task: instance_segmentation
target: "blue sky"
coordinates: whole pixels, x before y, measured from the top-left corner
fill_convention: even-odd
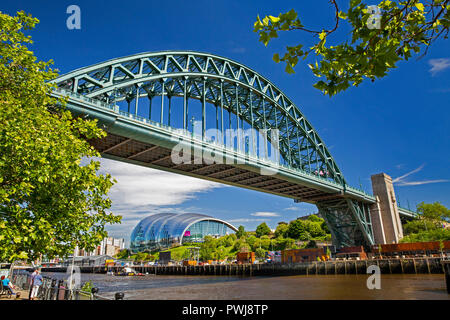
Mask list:
[[[395,179],[396,193],[402,206],[414,207],[418,203],[439,201],[450,208],[450,40],[436,41],[425,57],[403,62],[386,77],[373,83],[367,82],[330,99],[311,86],[316,80],[305,63],[299,63],[293,76],[284,73],[284,65],[272,62],[273,53],[282,52],[284,46],[301,43],[312,44],[314,40],[311,35],[295,32],[282,35],[266,48],[258,40],[258,35],[252,31],[256,16],[273,15],[295,8],[299,12],[303,23],[317,29],[333,25],[333,10],[328,1],[201,1],[32,1],[6,0],[0,6],[1,11],[10,14],[22,9],[38,18],[40,22],[31,34],[35,42],[31,49],[40,60],[53,59],[61,74],[85,66],[113,58],[149,51],[170,50],[193,50],[213,53],[233,59],[250,67],[271,80],[289,96],[313,125],[326,144],[350,185],[360,186],[371,193],[370,175],[384,171]],[[131,230],[140,219],[151,213],[172,211],[206,213],[252,230],[264,220],[272,229],[281,221],[288,221],[315,211],[315,207],[307,204],[295,204],[293,200],[125,164],[102,159],[103,170],[111,172],[119,181],[111,192],[113,211],[124,216],[123,225],[108,228],[112,236],[128,238]],[[74,3],[81,8],[81,30],[69,30],[66,26],[66,8]],[[328,43],[345,39],[349,35],[346,25]],[[346,10],[347,1],[340,1],[342,9]]]

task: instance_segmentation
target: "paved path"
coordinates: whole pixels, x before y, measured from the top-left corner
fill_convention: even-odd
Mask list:
[[[17,299],[15,295],[10,296],[12,297],[10,299],[9,296],[5,295],[1,295],[0,298],[0,300],[28,300],[29,292],[30,291],[26,290],[17,289],[13,292],[20,293],[20,297],[18,298]]]

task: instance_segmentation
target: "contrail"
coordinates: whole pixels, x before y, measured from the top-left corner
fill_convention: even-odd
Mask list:
[[[407,186],[418,185],[434,183],[446,182],[450,181],[450,180],[440,179],[442,180],[428,180],[422,181],[408,182],[404,182],[402,181],[398,184],[396,185],[401,186]]]
[[[416,169],[412,170],[411,172],[407,173],[402,176],[398,177],[394,179],[393,178],[393,183],[399,182],[404,178],[423,169],[424,165],[423,163],[421,166]]]

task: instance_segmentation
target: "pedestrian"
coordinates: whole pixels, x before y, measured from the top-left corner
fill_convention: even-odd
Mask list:
[[[33,285],[32,286],[34,278],[35,277],[37,273],[37,269],[34,269],[31,275],[30,274],[29,285],[29,300],[31,300],[31,296]]]
[[[32,289],[30,297],[30,300],[36,300],[39,288],[42,284],[43,279],[41,275],[40,276],[40,272],[37,268],[36,270],[35,269],[36,273],[32,279]]]
[[[15,295],[17,294],[13,291],[14,287],[12,283],[8,277],[9,276],[2,276],[1,279],[3,286],[6,289],[12,294],[10,295]]]

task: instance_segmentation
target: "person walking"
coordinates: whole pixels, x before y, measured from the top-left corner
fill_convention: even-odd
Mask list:
[[[37,273],[37,269],[34,269],[31,275],[30,274],[29,285],[29,300],[31,300],[31,295],[33,286],[33,282],[34,278],[35,277]]]
[[[32,279],[32,289],[30,297],[30,300],[36,300],[39,288],[42,284],[43,279],[41,275],[40,276],[40,272],[37,268],[36,270],[35,269],[36,273]]]

